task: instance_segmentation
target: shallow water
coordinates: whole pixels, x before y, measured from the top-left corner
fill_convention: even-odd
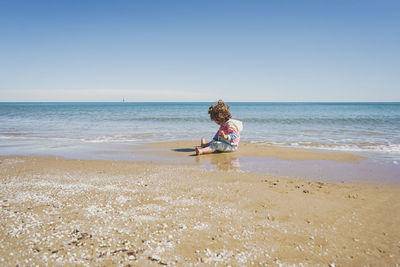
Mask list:
[[[53,154],[69,156],[85,152],[89,153],[105,149],[124,150],[124,145],[148,142],[185,140],[196,140],[203,136],[211,138],[219,126],[210,121],[207,113],[210,103],[123,103],[0,103],[0,155]],[[337,151],[346,151],[360,153],[374,159],[396,162],[400,161],[400,103],[229,103],[233,117],[243,121],[244,125],[242,140],[256,143]]]

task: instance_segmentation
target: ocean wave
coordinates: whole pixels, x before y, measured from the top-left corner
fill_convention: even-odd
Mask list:
[[[208,118],[200,117],[136,117],[134,118],[106,118],[102,120],[105,121],[109,121],[128,122],[132,122],[136,121],[143,122],[149,121],[147,122],[175,122],[173,121],[180,122],[208,122],[211,120],[207,117]]]
[[[31,140],[33,141],[38,140],[49,141],[72,142],[95,143],[106,143],[129,142],[135,142],[139,140],[143,139],[147,136],[101,136],[90,138],[80,138],[58,137],[53,137],[31,136],[26,136],[19,134],[17,135],[0,135],[0,140]]]
[[[400,125],[400,118],[386,118],[382,119],[372,118],[240,118],[238,119],[244,122],[255,123],[263,123],[286,124],[318,124],[322,125],[327,124],[350,125],[355,124],[370,125],[383,124]]]
[[[86,138],[78,139],[82,142],[89,143],[104,143],[123,142],[135,142],[137,141],[145,138],[145,136],[140,137],[138,136],[99,136],[101,137],[90,138]]]
[[[303,148],[308,149],[329,150],[334,151],[357,152],[374,152],[396,154],[400,154],[400,144],[383,144],[371,142],[365,142],[357,144],[325,144],[314,142],[282,142],[260,141],[251,141],[251,143],[255,143],[259,144],[289,147]]]
[[[312,124],[329,125],[333,124],[344,125],[351,125],[355,124],[366,125],[387,124],[392,125],[400,125],[400,118],[367,118],[369,117],[361,118],[309,118],[305,117],[293,118],[268,118],[246,117],[241,118],[239,116],[237,119],[245,123],[274,124],[283,124],[287,125],[294,124]],[[97,120],[106,121],[131,122],[137,121],[142,122],[188,122],[210,122],[210,118],[207,116],[192,117],[186,116],[181,117],[175,116],[167,117],[157,116],[152,117],[131,117],[126,118],[116,117],[117,118],[110,117],[100,118]]]
[[[252,143],[267,145],[302,148],[309,149],[354,152],[375,152],[393,154],[400,154],[400,144],[396,143],[381,143],[368,140],[361,142],[355,143],[353,139],[343,139],[339,140],[327,139],[328,143],[324,143],[308,141],[284,141],[280,142],[276,141],[249,141]],[[132,135],[102,135],[90,137],[53,137],[26,135],[14,132],[9,132],[7,133],[0,133],[0,140],[21,141],[25,141],[40,142],[45,141],[65,143],[94,143],[122,143],[135,142],[139,143],[144,141],[149,142],[155,142],[161,140],[174,140],[178,137],[173,134],[169,135],[165,133],[161,135],[153,133]]]

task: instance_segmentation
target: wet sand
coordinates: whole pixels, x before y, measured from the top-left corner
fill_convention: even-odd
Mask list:
[[[325,152],[313,150],[265,145],[260,145],[249,143],[241,142],[239,148],[234,154],[237,156],[249,156],[254,157],[275,158],[293,161],[320,160],[328,160],[337,162],[358,163],[364,161],[365,157],[353,154],[341,152]],[[147,144],[146,147],[154,148],[158,148],[157,153],[163,152],[167,155],[174,156],[178,154],[173,152],[181,152],[181,156],[195,155],[194,147],[199,145],[199,141],[177,141],[173,142],[164,142]],[[218,155],[228,155],[231,153],[221,153]],[[208,155],[202,155],[203,157]]]
[[[345,183],[335,184],[238,171],[230,164],[226,169],[208,170],[186,162],[192,152],[183,144],[173,144],[176,150],[166,149],[163,153],[155,149],[152,153],[180,154],[173,157],[175,163],[86,160],[70,160],[54,157],[0,157],[0,265],[84,265],[107,266],[131,264],[135,266],[160,265],[172,265],[185,266],[209,264],[238,266],[287,264],[353,266],[369,264],[378,266],[400,264],[400,186],[392,185]],[[324,154],[309,152],[304,159],[355,162],[365,160],[357,155]],[[292,151],[278,155],[295,161],[303,158]],[[208,155],[209,160],[220,162],[218,158],[229,154]],[[237,153],[256,153],[243,145]],[[164,148],[169,147],[164,144],[156,144]]]
[[[219,153],[197,156],[195,156],[195,146],[199,145],[199,141],[177,141],[175,142],[155,143],[147,144],[142,146],[139,154],[146,155],[148,161],[149,160],[167,163],[185,163],[199,166],[203,168],[214,170],[238,170],[287,177],[295,177],[314,181],[336,183],[347,182],[370,183],[400,184],[400,166],[394,164],[390,161],[385,162],[367,158],[361,155],[341,152],[315,150],[274,146],[242,142],[236,152],[232,153]]]

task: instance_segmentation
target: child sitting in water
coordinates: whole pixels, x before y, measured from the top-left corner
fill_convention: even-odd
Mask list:
[[[237,150],[240,139],[240,133],[243,128],[241,121],[231,119],[231,114],[229,110],[229,105],[225,105],[225,104],[221,99],[217,103],[209,107],[210,118],[216,123],[220,126],[212,141],[207,144],[203,136],[201,139],[201,148],[196,147],[196,155],[207,154],[212,153],[216,151],[221,152],[232,152]]]

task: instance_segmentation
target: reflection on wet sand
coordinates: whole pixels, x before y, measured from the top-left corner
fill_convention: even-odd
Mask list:
[[[171,149],[171,151],[178,152],[191,153],[186,155],[193,157],[195,158],[195,162],[198,164],[205,165],[214,165],[220,170],[240,170],[240,162],[238,157],[236,153],[235,152],[229,153],[215,153],[198,156],[195,153],[195,149],[190,147],[187,147],[183,148],[175,148]]]
[[[215,154],[211,154],[199,156],[195,157],[196,161],[196,163],[201,164],[205,164],[203,163],[215,165],[219,170],[240,170],[240,162],[238,157],[236,153],[213,153]]]

